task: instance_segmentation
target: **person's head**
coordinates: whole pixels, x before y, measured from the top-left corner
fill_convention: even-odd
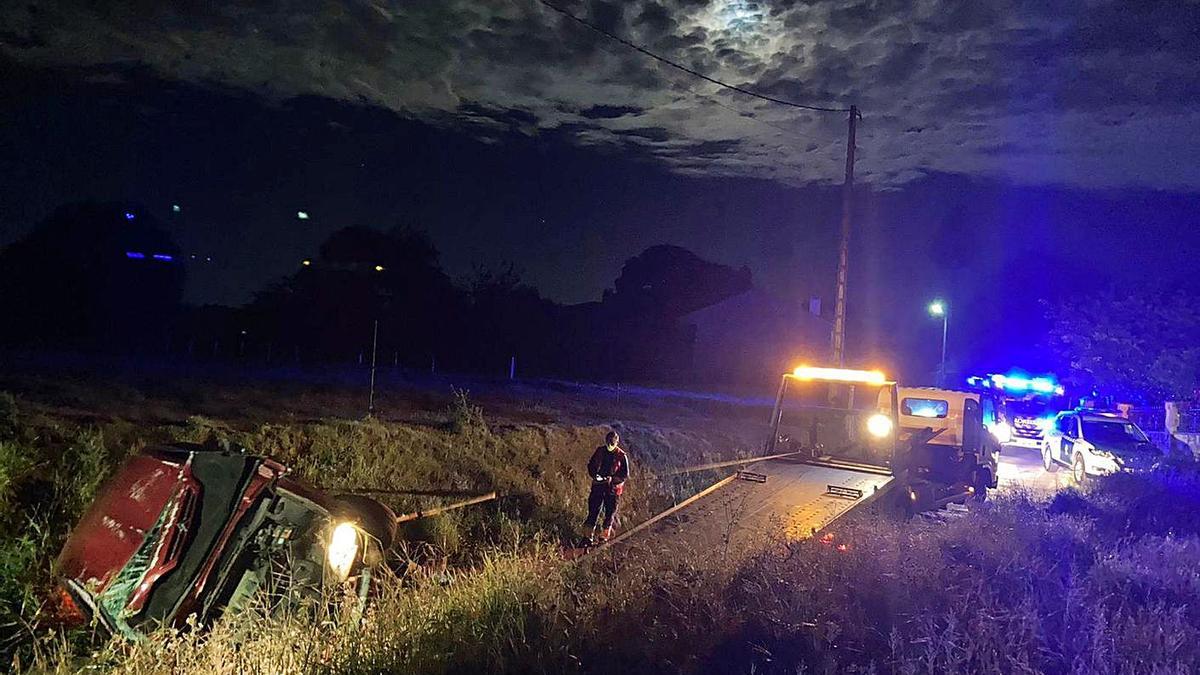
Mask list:
[[[606,445],[609,450],[614,450],[617,446],[620,439],[619,434],[615,431],[611,431],[606,434],[605,441]]]

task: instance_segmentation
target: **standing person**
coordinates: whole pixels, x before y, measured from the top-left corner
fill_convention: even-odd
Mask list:
[[[588,515],[584,525],[590,531],[594,529],[602,506],[605,512],[600,541],[606,541],[611,537],[614,518],[618,507],[618,502],[629,474],[629,463],[627,455],[619,446],[619,433],[610,430],[605,439],[605,444],[595,450],[588,463],[588,472],[591,479],[591,489],[588,499]]]

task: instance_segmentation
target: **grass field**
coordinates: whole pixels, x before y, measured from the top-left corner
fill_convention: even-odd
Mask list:
[[[1065,491],[1047,503],[1016,494],[958,517],[903,520],[871,512],[836,525],[832,541],[765,542],[760,555],[734,563],[715,551],[633,564],[601,555],[583,564],[564,564],[557,543],[581,519],[585,480],[581,465],[609,424],[622,428],[638,470],[625,517],[632,523],[712,478],[701,475],[686,483],[655,478],[662,469],[758,451],[759,415],[719,401],[579,390],[565,384],[513,387],[474,382],[466,395],[446,382],[386,388],[379,416],[363,420],[356,395],[339,386],[70,380],[23,377],[0,380],[18,398],[0,397],[0,610],[5,652],[18,669],[67,672],[93,667],[120,672],[589,672],[1200,673],[1200,478],[1191,467],[1097,481],[1085,491]],[[427,505],[433,497],[403,493],[422,490],[501,491],[508,499],[414,527],[382,582],[382,593],[362,623],[327,624],[308,616],[242,616],[205,633],[162,634],[142,645],[97,641],[84,632],[62,634],[39,608],[48,591],[50,559],[104,476],[122,457],[148,443],[205,438],[215,434],[287,461],[306,479],[333,488],[377,487],[401,511]]]

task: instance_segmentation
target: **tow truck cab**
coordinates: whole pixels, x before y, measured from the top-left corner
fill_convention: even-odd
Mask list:
[[[180,627],[193,615],[204,625],[227,611],[240,611],[263,588],[283,599],[309,595],[318,589],[347,582],[355,584],[364,598],[372,564],[376,564],[386,543],[351,506],[287,477],[287,467],[267,458],[188,445],[152,448],[130,457],[107,482],[69,536],[54,566],[62,588],[63,616],[94,620],[107,631],[134,639],[159,626]]]
[[[962,485],[975,500],[984,500],[987,490],[997,487],[998,457],[1001,445],[996,433],[1000,423],[996,397],[986,393],[923,387],[897,387],[896,392],[900,440],[909,447],[913,456],[911,462],[919,479],[951,489]],[[893,405],[886,392],[880,392],[880,408]]]
[[[987,490],[996,486],[998,442],[986,431],[980,394],[937,389],[900,387],[879,372],[802,366],[783,376],[771,422],[772,433],[767,452],[792,451],[807,463],[858,471],[885,473],[906,487],[905,509],[917,511],[971,498],[983,500]],[[994,401],[987,407],[995,414]]]
[[[1135,423],[1115,413],[1079,409],[1059,413],[1046,431],[1041,450],[1044,469],[1054,472],[1059,465],[1069,467],[1076,482],[1082,482],[1091,476],[1107,475],[1121,471],[1137,472],[1150,470],[1162,460],[1164,455]]]

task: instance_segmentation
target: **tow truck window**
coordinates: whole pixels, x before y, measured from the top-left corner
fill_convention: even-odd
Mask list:
[[[1110,443],[1147,442],[1147,438],[1135,424],[1127,422],[1111,421],[1083,420],[1083,426],[1084,438],[1090,442],[1103,444]]]
[[[947,417],[949,409],[949,405],[946,400],[917,398],[903,398],[901,404],[901,415],[943,419]]]

